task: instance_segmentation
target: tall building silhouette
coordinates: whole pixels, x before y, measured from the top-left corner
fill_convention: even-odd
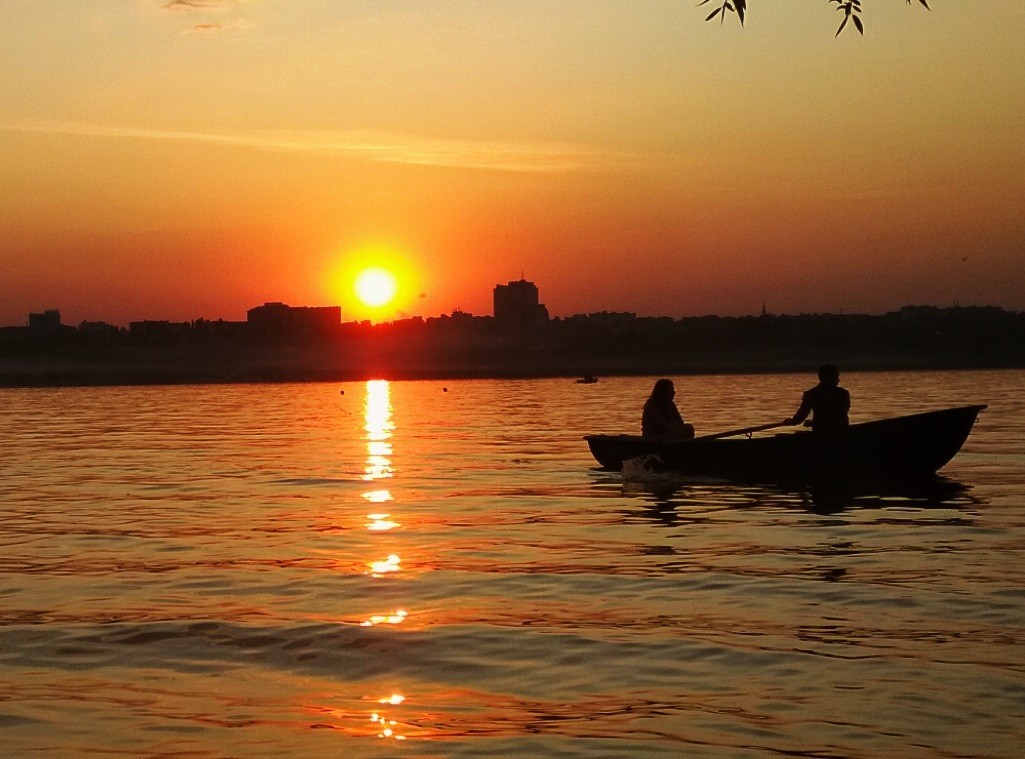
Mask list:
[[[522,278],[504,285],[496,285],[494,289],[494,317],[497,324],[504,329],[532,329],[542,325],[548,321],[549,315],[547,308],[539,302],[539,291],[535,284]]]

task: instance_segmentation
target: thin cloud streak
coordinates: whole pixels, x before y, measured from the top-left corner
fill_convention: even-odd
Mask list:
[[[165,10],[190,11],[215,10],[224,8],[232,4],[223,0],[170,0],[160,7]]]
[[[229,24],[209,23],[197,24],[185,29],[183,33],[190,34],[213,34],[246,29],[250,25],[241,21]]]
[[[530,173],[563,173],[600,170],[638,164],[642,159],[628,154],[600,151],[577,145],[546,143],[540,144],[431,139],[398,135],[357,132],[287,132],[252,134],[230,134],[152,129],[83,123],[28,122],[0,125],[0,130],[10,132],[37,133],[115,139],[139,139],[207,144],[246,149],[354,157],[377,162],[435,167]]]
[[[237,18],[233,21],[214,20],[214,18],[221,19],[230,14],[236,15],[242,0],[168,0],[159,6],[159,11],[168,12],[187,17],[200,16],[209,19],[184,28],[185,33],[213,34],[232,30],[243,29],[249,26],[243,19]]]

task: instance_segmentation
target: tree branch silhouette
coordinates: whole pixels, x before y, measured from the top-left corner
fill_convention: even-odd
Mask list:
[[[862,8],[862,0],[825,0],[830,3],[836,4],[838,10],[844,14],[835,36],[839,35],[850,21],[860,34],[864,35],[864,25],[861,18]],[[725,19],[727,13],[735,13],[743,27],[747,8],[747,0],[724,0],[706,17],[705,21],[711,21],[718,17],[721,24]],[[906,4],[911,4],[916,1],[929,11],[928,0],[906,0]],[[709,4],[713,0],[702,0],[697,6],[699,7]]]

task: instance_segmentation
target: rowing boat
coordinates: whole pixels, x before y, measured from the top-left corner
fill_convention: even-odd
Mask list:
[[[659,442],[632,435],[585,435],[591,454],[605,470],[621,471],[625,460],[651,456],[650,465],[675,474],[755,482],[820,482],[825,480],[858,478],[890,480],[908,480],[931,476],[951,460],[963,445],[984,405],[971,405],[854,424],[841,431],[826,433],[803,430],[761,437],[730,437],[734,432],[675,442]],[[780,425],[764,425],[760,428],[747,428],[737,433]]]

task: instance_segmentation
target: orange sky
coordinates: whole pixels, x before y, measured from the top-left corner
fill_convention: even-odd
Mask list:
[[[0,324],[25,324],[28,312],[58,307],[66,324],[89,320],[244,318],[246,309],[272,299],[296,305],[342,305],[344,319],[465,312],[490,314],[492,286],[523,276],[536,282],[553,316],[613,309],[673,316],[770,312],[882,312],[910,304],[996,305],[1025,311],[1025,79],[1025,6],[1007,1],[980,15],[975,4],[935,1],[931,12],[898,0],[865,2],[866,35],[833,36],[839,16],[825,0],[752,4],[745,27],[704,23],[705,9],[679,0],[306,0],[96,0],[87,4],[7,0],[0,7],[0,220]],[[362,262],[398,266],[404,277],[399,301],[372,314],[355,304],[347,285]]]

